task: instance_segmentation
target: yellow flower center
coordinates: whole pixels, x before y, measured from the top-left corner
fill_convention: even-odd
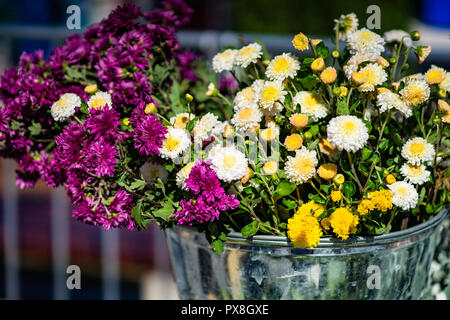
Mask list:
[[[244,56],[248,56],[247,57],[252,55],[253,54],[255,49],[252,47],[244,47],[246,48],[242,48],[238,53],[238,54],[240,57]]]
[[[180,116],[178,116],[175,121],[174,126],[174,127],[179,128],[185,128],[187,123],[189,119],[189,117],[184,115]]]
[[[402,186],[401,186],[397,188],[397,192],[402,196],[406,196],[408,191],[406,190],[408,189]]]
[[[410,89],[406,97],[406,98],[411,105],[417,105],[421,103],[424,99],[426,94],[425,93],[423,89],[419,87],[410,87]]]
[[[365,42],[365,43],[370,42],[373,37],[373,34],[370,32],[365,31],[360,33],[360,41]]]
[[[348,121],[344,123],[343,126],[344,133],[347,135],[351,135],[351,134],[355,133],[356,129],[356,127],[355,123],[351,121]]]
[[[265,141],[271,141],[275,139],[277,135],[277,130],[273,128],[266,128],[268,129],[261,130],[260,134],[262,139]]]
[[[172,136],[170,136],[166,138],[163,143],[164,148],[168,150],[170,152],[176,149],[180,143],[180,140],[179,140]]]
[[[306,98],[304,103],[306,108],[312,109],[316,107],[317,107],[317,105],[321,104],[320,98],[317,95],[313,94],[309,94]]]
[[[279,57],[281,58],[276,59],[273,64],[273,71],[277,73],[285,72],[289,67],[290,64],[289,63],[288,59],[284,57]]]
[[[290,151],[294,151],[298,149],[302,146],[303,140],[299,134],[293,134],[285,138],[285,144],[286,148]]]
[[[421,142],[420,141],[416,141],[411,144],[409,150],[411,154],[416,156],[420,156],[424,153],[426,149],[424,144]]]
[[[272,86],[265,87],[261,95],[261,99],[264,101],[272,101],[276,100],[279,94],[279,92],[276,88]]]
[[[431,70],[426,73],[425,76],[425,80],[430,84],[437,84],[441,82],[445,77],[445,73],[438,69],[434,69],[436,70]]]
[[[234,168],[237,162],[235,155],[228,154],[223,157],[223,166],[228,169]]]
[[[58,109],[62,109],[67,105],[68,101],[66,97],[63,97],[56,102],[56,106]]]
[[[410,173],[415,176],[418,176],[422,174],[423,172],[423,170],[421,166],[416,166],[410,165],[409,168]]]
[[[250,120],[254,113],[254,110],[251,108],[244,108],[246,109],[242,109],[239,113],[239,118],[243,120]]]
[[[106,104],[106,101],[101,97],[96,97],[92,102],[92,108],[97,109],[101,107]]]
[[[271,175],[275,174],[278,170],[278,166],[276,162],[274,161],[270,161],[265,164],[264,163],[263,169],[266,174]]]
[[[308,173],[312,171],[315,167],[315,166],[312,160],[308,158],[301,158],[296,160],[293,166],[293,167],[297,172]]]

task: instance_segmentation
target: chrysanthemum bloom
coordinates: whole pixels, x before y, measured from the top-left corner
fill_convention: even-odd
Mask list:
[[[414,51],[418,59],[418,63],[421,64],[424,62],[431,52],[432,48],[431,46],[417,46]]]
[[[267,81],[263,87],[261,91],[260,97],[260,101],[259,102],[261,107],[265,109],[271,109],[273,106],[275,102],[279,101],[284,102],[284,97],[287,93],[284,89],[282,82],[278,81]]]
[[[405,158],[410,164],[414,165],[418,165],[422,163],[427,163],[432,162],[435,154],[434,146],[426,141],[425,139],[418,137],[414,137],[416,138],[409,139],[402,148],[401,154],[403,158]]]
[[[328,67],[322,71],[320,75],[320,78],[323,83],[327,84],[331,84],[335,82],[337,77],[337,73],[335,68],[331,67]]]
[[[383,37],[386,42],[391,44],[394,43],[400,44],[401,43],[404,48],[408,48],[412,46],[412,40],[410,34],[402,30],[392,30],[385,32],[383,35]]]
[[[288,220],[287,229],[287,234],[290,240],[295,247],[308,248],[313,248],[317,246],[323,233],[318,220],[310,214],[296,214]]]
[[[348,208],[342,207],[336,209],[330,216],[330,223],[334,233],[339,237],[345,241],[349,236],[349,234],[354,233],[359,222],[359,218],[353,214]]]
[[[195,162],[190,162],[177,172],[176,177],[176,183],[178,187],[184,190],[187,190],[185,181],[189,176],[190,173],[192,169],[195,165]]]
[[[360,72],[354,72],[351,76],[351,78],[354,84],[361,85],[367,82],[368,80],[367,76],[364,74]]]
[[[356,117],[351,115],[346,115],[340,116],[331,119],[327,127],[327,139],[332,145],[340,150],[345,150],[349,152],[355,152],[363,148],[367,142],[369,138],[368,130],[366,126],[363,121]]]
[[[386,111],[391,109],[395,109],[399,111],[405,118],[409,118],[412,114],[412,109],[403,101],[399,95],[392,92],[388,90],[389,91],[382,92],[377,95],[377,106],[380,107],[380,112],[382,113]]]
[[[175,128],[185,129],[189,120],[193,120],[195,117],[195,115],[194,114],[184,113],[180,113],[175,116],[170,118],[169,121]]]
[[[290,122],[295,128],[300,129],[304,127],[308,124],[308,116],[304,114],[298,113],[293,113],[289,119]]]
[[[301,138],[300,134],[295,133],[286,137],[284,143],[288,151],[295,151],[301,147],[302,147],[303,141],[302,136]]]
[[[390,174],[386,176],[385,179],[386,183],[388,184],[392,184],[396,182],[396,179],[394,175]]]
[[[357,52],[357,53],[350,57],[350,58],[345,65],[344,64],[343,70],[347,79],[351,80],[353,73],[354,73],[358,71],[359,67],[362,63],[371,62],[376,62],[379,56],[375,53],[367,52]]]
[[[245,175],[248,162],[244,154],[233,146],[224,147],[218,146],[211,150],[210,155],[213,170],[215,171],[219,179],[225,182],[229,182],[241,179]]]
[[[144,110],[144,113],[148,115],[149,114],[153,114],[157,112],[157,108],[155,103],[151,102],[147,104]]]
[[[337,167],[335,164],[331,163],[327,163],[319,166],[317,173],[320,177],[326,180],[332,180],[337,173]]]
[[[337,30],[339,33],[339,38],[342,40],[346,40],[348,35],[356,31],[358,27],[358,20],[357,16],[353,13],[352,13],[345,15],[341,15],[339,19],[335,19],[334,21],[336,24],[334,28],[335,33]]]
[[[90,135],[95,141],[101,138],[110,141],[114,141],[119,138],[119,135],[117,129],[120,125],[119,117],[120,117],[119,112],[108,106],[105,106],[98,109],[94,109],[90,110],[90,116],[86,119],[84,124],[86,129],[89,130]]]
[[[194,138],[194,142],[198,144],[210,138],[213,128],[217,125],[218,121],[218,117],[215,115],[211,113],[206,113],[201,119],[196,122],[192,131],[192,134]]]
[[[439,84],[439,88],[447,92],[450,92],[450,72],[447,72],[445,77]]]
[[[253,175],[253,171],[247,166],[245,171],[245,175],[240,179],[240,182],[243,184],[247,183],[252,176]]]
[[[117,148],[115,145],[108,143],[102,139],[93,142],[84,149],[82,151],[82,157],[84,157],[84,161],[87,171],[98,176],[112,176],[115,170],[115,165],[118,161],[117,157],[118,153]]]
[[[438,107],[440,111],[446,112],[450,112],[450,105],[445,101],[441,99],[439,99],[438,102]]]
[[[256,63],[258,59],[262,56],[262,46],[257,43],[252,43],[240,49],[237,54],[235,60],[236,65],[240,66],[243,68],[245,68],[252,63]]]
[[[384,46],[385,42],[384,39],[377,34],[371,31],[366,28],[361,29],[356,31],[352,33],[347,36],[347,45],[350,50],[351,54],[355,54],[359,52],[367,52],[371,54],[380,55],[384,50]]]
[[[413,184],[421,185],[429,181],[430,175],[431,175],[430,171],[426,170],[425,166],[423,164],[417,165],[412,165],[408,163],[404,163],[400,169],[400,173],[405,177],[405,181],[409,182]]]
[[[372,202],[375,208],[376,209],[382,212],[386,212],[386,211],[391,209],[392,207],[392,196],[393,196],[390,190],[378,190],[380,191],[375,191],[371,192],[368,194],[369,198]]]
[[[235,113],[231,121],[235,126],[237,130],[244,131],[251,128],[257,126],[261,122],[262,118],[262,114],[257,105],[250,105],[241,109]]]
[[[316,218],[320,217],[325,211],[325,207],[322,205],[317,203],[313,200],[308,201],[310,202],[305,203],[299,207],[296,213],[300,215],[305,214],[312,215]]]
[[[135,129],[134,127],[133,135],[135,147],[141,155],[145,155],[149,156],[155,154],[159,154],[159,150],[162,145],[162,141],[165,139],[165,135],[168,129],[162,125],[161,121],[160,121],[153,115],[148,115],[141,120],[141,121],[137,123]]]
[[[219,92],[217,88],[213,82],[210,82],[208,85],[207,89],[206,96],[210,97],[214,97],[217,96]]]
[[[359,204],[357,210],[360,215],[365,215],[371,211],[375,210],[375,206],[373,202],[369,199],[363,199]]]
[[[98,91],[92,96],[91,96],[87,104],[88,104],[89,108],[96,109],[98,109],[105,106],[105,105],[112,106],[112,105],[111,95],[106,92]]]
[[[343,97],[347,96],[348,92],[348,88],[344,86],[340,86],[339,89],[340,90],[339,97]]]
[[[79,96],[73,93],[66,93],[61,96],[59,100],[54,103],[51,107],[51,113],[53,118],[57,121],[63,121],[67,119],[72,116],[75,112],[76,107],[80,107],[81,103],[81,100]]]
[[[167,182],[168,175],[168,171],[165,168],[165,167],[160,164],[151,162],[145,162],[140,168],[140,172],[142,175],[147,184],[152,185],[159,177],[163,183]]]
[[[400,208],[405,211],[413,209],[417,206],[418,200],[418,194],[414,186],[406,182],[403,181],[399,181],[395,183],[388,186],[391,191],[392,191],[393,195],[392,201],[394,205]]]
[[[98,90],[98,86],[95,84],[90,84],[92,85],[87,85],[84,89],[85,92],[89,94],[93,94],[94,93]]]
[[[259,99],[259,96],[256,90],[252,87],[247,87],[237,93],[234,99],[234,110],[237,111],[249,105],[252,105],[257,103]]]
[[[309,45],[308,38],[307,36],[300,32],[293,38],[292,43],[294,47],[295,48],[300,51],[303,51],[309,49]]]
[[[322,153],[326,155],[331,159],[336,161],[339,155],[339,152],[336,147],[335,147],[328,141],[324,138],[320,138],[322,139],[319,142],[319,148]]]
[[[317,58],[311,63],[311,69],[316,72],[320,72],[324,70],[326,66],[323,58],[321,57]]]
[[[330,195],[333,202],[339,202],[342,198],[342,192],[339,190],[333,190],[332,192],[331,190],[331,195]]]
[[[432,65],[428,71],[424,74],[425,81],[429,84],[431,85],[440,83],[445,79],[446,75],[446,70],[442,68]]]
[[[377,64],[378,64],[384,69],[386,69],[390,65],[389,63],[384,57],[380,56],[377,59]]]
[[[285,165],[285,170],[287,178],[292,182],[297,184],[301,184],[306,182],[314,176],[318,162],[317,156],[315,151],[309,151],[306,147],[302,147],[302,148],[296,151],[296,157],[288,156]]]
[[[217,54],[213,57],[212,63],[212,67],[215,72],[219,73],[223,71],[231,71],[233,68],[238,50],[232,49],[229,49]]]
[[[408,105],[413,106],[419,105],[424,102],[429,98],[430,94],[430,87],[425,81],[421,80],[414,79],[406,82],[405,87],[399,92],[401,96],[403,101]]]
[[[263,170],[266,175],[273,175],[277,173],[278,171],[278,166],[277,162],[273,161],[268,161],[270,162],[266,162],[263,166]]]
[[[274,140],[279,136],[279,131],[280,133],[279,127],[275,125],[269,125],[268,128],[260,130],[260,137],[263,141],[270,142]]]
[[[316,94],[306,91],[299,91],[294,97],[293,101],[294,105],[299,104],[301,107],[301,113],[306,115],[314,121],[318,121],[318,120],[327,116],[328,110],[327,106],[320,96]]]
[[[191,144],[191,140],[190,137],[185,129],[182,129],[173,127],[169,127],[161,146],[159,150],[162,158],[174,160],[189,148]]]
[[[266,70],[266,76],[271,80],[282,81],[287,78],[293,78],[297,73],[300,69],[300,64],[298,60],[289,53],[282,53],[284,54],[274,57],[269,64]]]
[[[358,71],[368,79],[364,83],[359,86],[359,90],[363,92],[367,92],[374,91],[376,87],[380,85],[387,80],[387,74],[380,65],[379,65],[375,63],[370,63],[360,70]]]

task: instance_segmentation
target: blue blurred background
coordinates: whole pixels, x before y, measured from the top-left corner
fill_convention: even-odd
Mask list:
[[[177,295],[171,275],[164,235],[156,226],[140,232],[121,231],[107,232],[77,222],[70,218],[70,206],[62,190],[51,191],[41,183],[31,190],[18,191],[15,186],[14,163],[1,160],[0,195],[0,298],[15,299],[176,299]],[[262,0],[256,1],[234,0],[187,0],[195,12],[190,24],[178,34],[182,45],[191,48],[209,59],[218,51],[229,45],[239,45],[240,35],[250,41],[256,38],[263,40],[271,52],[291,51],[290,41],[293,35],[301,31],[316,38],[326,38],[332,33],[333,19],[345,13],[356,12],[361,27],[369,16],[366,11],[369,5],[376,4],[381,8],[381,32],[392,29],[417,30],[421,32],[421,43],[433,46],[432,54],[422,66],[415,65],[419,72],[434,64],[450,69],[450,0],[410,0],[362,1],[346,0],[334,1]],[[76,1],[72,0],[20,0],[12,1],[0,0],[0,72],[14,65],[23,51],[30,51],[40,48],[48,56],[55,45],[61,44],[68,35],[75,32],[82,32],[86,26],[99,21],[118,5],[125,2],[133,2],[146,11],[158,6],[159,1],[139,0],[131,1],[109,0]],[[75,264],[81,268],[81,290],[66,290],[66,267]],[[67,7],[74,4],[81,8],[81,30],[67,30]]]

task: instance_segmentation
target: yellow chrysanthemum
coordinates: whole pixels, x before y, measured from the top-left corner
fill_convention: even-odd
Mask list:
[[[391,191],[389,190],[382,190],[378,191],[370,192],[369,195],[370,200],[373,202],[375,208],[380,211],[382,212],[386,212],[388,210],[392,209],[392,198],[393,196]]]
[[[308,37],[302,33],[301,32],[295,36],[292,41],[293,46],[298,50],[301,51],[307,50],[309,47]]]
[[[287,229],[287,234],[294,246],[304,248],[313,248],[317,246],[323,233],[318,220],[310,214],[296,214],[288,220]]]
[[[273,175],[277,173],[278,169],[278,165],[276,161],[270,161],[266,163],[265,163],[263,167],[263,170],[266,175]]]
[[[442,68],[432,65],[430,69],[426,72],[424,76],[425,80],[428,84],[438,84],[444,80],[446,76],[446,71]]]
[[[336,147],[335,147],[328,141],[324,138],[320,138],[322,139],[319,142],[319,148],[322,153],[326,155],[332,159],[335,159],[338,153],[338,151]]]
[[[323,83],[327,84],[331,84],[335,82],[337,77],[337,73],[335,68],[331,67],[328,67],[321,72],[320,77]]]
[[[408,82],[403,89],[399,92],[401,96],[403,101],[409,106],[413,106],[418,105],[424,102],[429,98],[430,94],[430,89],[428,85],[425,81],[417,79],[413,79]]]
[[[296,214],[308,214],[312,215],[316,218],[317,218],[324,213],[325,209],[323,205],[317,203],[313,200],[309,201],[310,202],[305,203],[299,207]]]
[[[298,60],[293,56],[289,53],[283,53],[283,54],[275,57],[269,64],[266,70],[267,77],[271,80],[279,80],[281,81],[287,78],[292,78],[296,75],[298,70],[300,70],[300,64]]]
[[[335,164],[331,163],[327,163],[320,165],[320,166],[317,171],[318,175],[322,178],[326,180],[330,180],[334,178],[334,177],[337,173],[337,167]]]
[[[390,174],[386,176],[385,180],[387,184],[392,184],[396,182],[396,180],[394,176],[395,175]]]
[[[339,202],[342,198],[342,192],[339,190],[333,190],[331,193],[331,198],[333,202]]]
[[[297,114],[293,114],[289,119],[290,122],[295,128],[300,129],[304,127],[308,124],[308,116],[304,114],[296,113]]]
[[[147,104],[144,110],[144,113],[147,114],[153,114],[157,112],[157,108],[155,104],[154,103],[151,103]]]
[[[295,133],[291,135],[286,137],[285,142],[284,141],[287,150],[290,151],[294,151],[298,149],[302,146],[303,142],[303,140],[301,136],[299,134]]]
[[[375,206],[373,202],[369,199],[363,199],[359,204],[357,210],[360,215],[365,215],[369,212],[375,209]]]
[[[337,209],[331,214],[330,219],[330,224],[332,228],[334,233],[339,237],[344,240],[348,238],[350,233],[354,233],[359,222],[359,218],[353,214],[348,208],[342,207]]]

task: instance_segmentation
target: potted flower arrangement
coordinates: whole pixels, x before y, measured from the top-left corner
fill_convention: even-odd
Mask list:
[[[239,49],[228,49],[214,56],[212,67],[216,73],[227,72],[218,89],[214,83],[202,85],[209,76],[192,66],[197,56],[180,50],[174,31],[189,18],[191,11],[181,0],[163,2],[164,8],[145,14],[131,4],[119,7],[100,23],[92,26],[82,35],[72,36],[45,61],[40,53],[22,56],[18,67],[7,71],[1,76],[0,97],[5,105],[0,109],[1,155],[18,160],[18,186],[32,186],[39,177],[51,187],[63,185],[74,205],[73,217],[85,223],[110,228],[144,229],[152,222],[166,229],[175,277],[182,298],[285,299],[320,298],[419,298],[426,286],[429,268],[449,201],[449,124],[450,108],[444,97],[449,89],[450,74],[435,65],[423,75],[411,73],[406,61],[413,49],[421,64],[432,48],[413,45],[420,35],[396,30],[381,36],[365,28],[359,29],[355,14],[341,16],[335,23],[336,37],[332,53],[321,39],[311,39],[300,32],[292,41],[294,49],[304,52],[311,50],[313,56],[300,58],[290,52],[271,58],[260,43],[250,43]],[[367,277],[375,270],[373,281]]]

